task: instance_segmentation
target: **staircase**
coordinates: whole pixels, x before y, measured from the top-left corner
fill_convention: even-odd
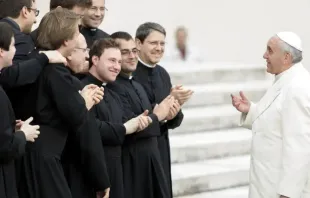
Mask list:
[[[195,91],[194,95],[183,108],[184,118],[182,125],[178,128],[170,131],[170,137],[172,164],[173,189],[175,198],[246,198],[248,191],[249,168],[250,164],[250,157],[251,131],[238,127],[238,122],[241,115],[232,107],[230,93],[237,94],[241,89],[249,99],[255,102],[260,99],[271,84],[271,78],[266,74],[264,66],[232,64],[217,64],[180,65],[178,64],[174,66],[170,65],[171,66],[165,67],[170,74],[173,85],[182,84],[186,87]]]

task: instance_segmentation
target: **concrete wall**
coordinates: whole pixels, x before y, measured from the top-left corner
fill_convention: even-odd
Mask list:
[[[173,44],[173,32],[176,26],[180,25],[184,25],[189,28],[190,38],[190,43],[204,50],[208,61],[213,62],[236,62],[254,64],[264,64],[262,57],[265,49],[266,43],[270,36],[279,31],[293,31],[299,34],[303,41],[304,45],[304,64],[310,69],[310,28],[308,24],[310,17],[310,1],[308,0],[214,0],[106,0],[106,5],[109,10],[101,27],[104,30],[109,33],[120,30],[129,31],[132,35],[141,22],[152,21],[162,24],[168,31],[167,41],[169,45]],[[38,6],[41,10],[40,18],[48,9],[49,0],[38,0]]]

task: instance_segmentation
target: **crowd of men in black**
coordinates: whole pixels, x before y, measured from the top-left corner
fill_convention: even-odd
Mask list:
[[[179,127],[183,121],[182,105],[188,101],[194,92],[180,85],[172,86],[170,77],[166,70],[158,64],[164,53],[166,32],[161,25],[148,21],[137,28],[135,38],[126,32],[119,31],[110,35],[99,29],[107,10],[104,0],[50,0],[50,12],[45,14],[36,30],[32,31],[32,27],[39,13],[35,0],[0,0],[0,118],[0,198],[164,198],[172,198],[170,148],[168,130]]]

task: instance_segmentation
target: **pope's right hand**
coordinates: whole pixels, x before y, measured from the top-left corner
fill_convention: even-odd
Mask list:
[[[250,109],[251,103],[245,96],[243,92],[241,90],[239,93],[240,96],[233,96],[235,95],[231,94],[232,101],[232,105],[239,111],[243,113],[248,113]]]

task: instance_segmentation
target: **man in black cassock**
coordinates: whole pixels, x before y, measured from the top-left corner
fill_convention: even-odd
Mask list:
[[[39,133],[39,126],[31,126],[29,123],[33,120],[30,118],[24,122],[16,122],[14,113],[10,102],[0,83],[0,105],[1,109],[0,114],[1,121],[0,122],[0,189],[0,198],[9,198],[18,197],[15,176],[15,170],[14,161],[23,154],[24,154],[25,150],[26,141],[34,141],[38,137]],[[7,67],[12,64],[12,60],[14,56],[15,52],[14,40],[14,34],[12,28],[6,23],[0,22],[0,72],[5,67]]]
[[[66,8],[67,9],[77,14],[82,18],[84,17],[84,14],[86,10],[90,7],[92,3],[91,0],[50,0],[50,10],[52,10],[58,7]],[[37,29],[35,29],[35,30],[30,33],[32,34],[30,34],[33,41],[35,44],[37,37]]]
[[[117,94],[106,86],[109,83],[114,82],[121,69],[121,53],[119,48],[113,39],[108,38],[95,41],[90,52],[91,67],[88,74],[86,76],[82,81],[85,85],[92,84],[104,87],[104,99],[92,109],[96,116],[98,126],[100,130],[102,139],[102,143],[104,147],[109,176],[111,184],[110,198],[124,198],[128,197],[124,194],[123,185],[122,152],[122,145],[126,136],[135,132],[139,132],[146,128],[150,123],[146,112],[139,116],[131,119],[129,121],[125,122],[127,120],[124,116],[123,108],[121,100]]]
[[[136,35],[136,44],[139,51],[139,59],[137,67],[133,75],[136,80],[144,87],[150,102],[153,106],[160,103],[163,100],[169,95],[173,95],[177,99],[170,111],[169,115],[160,124],[160,128],[161,134],[158,139],[158,144],[163,163],[164,168],[170,184],[170,192],[172,197],[171,161],[168,129],[173,129],[181,125],[183,118],[183,114],[180,107],[190,98],[192,91],[190,90],[183,90],[183,87],[172,88],[172,84],[168,72],[163,67],[158,64],[163,55],[165,47],[165,38],[166,34],[165,30],[161,25],[154,23],[144,23],[137,28]]]
[[[65,58],[57,51],[47,51],[40,54],[40,55],[33,59],[28,60],[29,53],[34,50],[34,43],[29,34],[39,12],[36,7],[36,3],[32,0],[4,0],[0,2],[0,15],[2,19],[0,21],[7,23],[13,28],[16,52],[13,59],[14,64],[10,67],[3,68],[0,77],[0,81],[12,104],[15,114],[18,119],[26,119],[29,117],[22,117],[24,109],[24,100],[20,99],[20,95],[27,95],[33,84],[42,70],[43,67],[50,63],[66,62]]]
[[[44,68],[35,84],[36,88],[35,92],[31,92],[29,95],[36,95],[36,100],[29,104],[29,109],[34,116],[34,123],[40,125],[41,134],[35,143],[27,144],[26,153],[22,160],[23,176],[20,182],[19,191],[20,197],[43,198],[71,198],[72,196],[66,180],[64,174],[60,160],[62,154],[67,140],[68,133],[75,133],[78,143],[75,152],[78,153],[85,171],[84,174],[95,190],[100,198],[104,197],[105,192],[109,185],[105,161],[102,157],[104,154],[100,139],[100,135],[95,122],[95,117],[88,111],[98,100],[102,99],[103,94],[98,87],[94,85],[85,87],[79,94],[79,85],[78,81],[72,74],[72,69],[62,64],[50,64]],[[61,8],[58,8],[46,14],[43,18],[38,29],[37,46],[37,50],[58,50],[64,57],[68,57],[76,47],[79,35],[78,22],[80,17],[72,12]]]
[[[77,151],[81,142],[78,137],[74,132],[68,134],[67,141],[61,159],[64,170],[65,175],[71,192],[72,197],[77,198],[87,198],[96,197],[95,190],[94,192],[93,187],[85,175],[85,168],[83,165],[84,162],[81,158],[81,154]],[[72,74],[78,73],[84,69],[86,60],[89,56],[89,50],[87,47],[86,41],[83,35],[80,33],[77,39],[77,43],[75,48],[67,58],[68,62],[68,67]],[[82,89],[83,87],[82,83],[78,80],[76,78],[72,78],[77,89]]]
[[[161,197],[166,198],[170,197],[168,182],[163,168],[157,141],[158,136],[160,136],[160,122],[166,118],[175,100],[173,97],[169,96],[161,103],[157,107],[153,108],[143,87],[132,76],[132,72],[135,71],[138,59],[135,43],[131,36],[125,32],[117,33],[111,35],[120,45],[122,56],[122,69],[115,82],[108,85],[111,89],[119,94],[122,102],[126,117],[129,119],[142,113],[146,110],[148,110],[153,123],[143,131],[143,132],[126,136],[123,146],[123,153],[122,157],[123,161],[124,183],[124,187],[126,198],[146,198],[144,197],[154,198]]]
[[[13,60],[16,62],[28,60],[28,54],[33,51],[34,47],[34,43],[29,35],[31,31],[33,24],[36,23],[36,17],[40,13],[36,6],[36,2],[32,0],[2,0],[0,3],[0,18],[2,18],[0,21],[8,23],[13,29],[14,33],[15,41],[16,52]]]
[[[83,34],[86,39],[88,47],[90,48],[95,40],[103,38],[107,38],[110,36],[106,32],[102,31],[99,27],[103,21],[107,9],[105,5],[105,0],[90,0],[92,1],[92,5],[88,8],[84,14],[84,16],[82,19],[82,23],[80,28],[80,32]]]

